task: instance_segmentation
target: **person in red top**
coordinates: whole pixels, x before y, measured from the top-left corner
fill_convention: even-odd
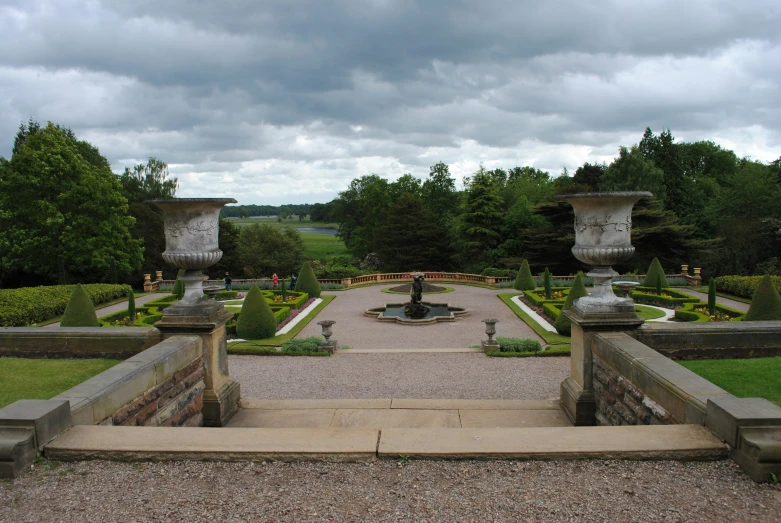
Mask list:
[[[272,277],[273,283],[273,288],[276,289],[278,288],[279,278],[277,274],[275,272]]]

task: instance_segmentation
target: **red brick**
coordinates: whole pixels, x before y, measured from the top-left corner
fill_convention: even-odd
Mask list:
[[[129,419],[133,417],[146,406],[148,402],[145,400],[144,396],[140,396],[128,404],[117,410],[111,417],[114,425],[122,425]]]

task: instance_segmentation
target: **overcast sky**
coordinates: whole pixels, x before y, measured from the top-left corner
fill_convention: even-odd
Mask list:
[[[95,144],[118,172],[153,155],[167,162],[180,181],[179,197],[229,196],[248,204],[316,203],[330,201],[355,178],[372,172],[392,180],[407,172],[425,179],[432,164],[445,161],[458,181],[483,164],[488,168],[530,165],[555,174],[588,162],[612,161],[619,146],[637,143],[647,125],[656,132],[669,127],[678,141],[709,140],[766,163],[781,156],[781,6],[779,0],[688,1],[594,1],[354,0],[207,1],[183,0],[79,1],[0,0],[0,156],[9,157],[15,131],[28,117],[71,127],[79,138]]]

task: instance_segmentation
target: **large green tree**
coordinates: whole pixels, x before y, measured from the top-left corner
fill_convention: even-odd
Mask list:
[[[71,133],[50,123],[45,127],[25,132],[10,160],[0,159],[0,242],[4,279],[12,278],[14,283],[23,284],[28,280],[52,283],[59,281],[105,281],[136,270],[142,261],[142,251],[138,241],[131,238],[130,230],[135,220],[127,215],[128,201],[123,197],[116,176],[107,168],[108,162],[87,161],[79,151],[98,151],[88,143],[80,144]]]
[[[498,185],[494,177],[482,168],[471,177],[466,193],[461,213],[458,219],[458,234],[455,244],[463,265],[470,270],[477,270],[480,264],[489,261],[490,251],[498,246],[502,239],[501,231],[504,219],[503,200]]]
[[[239,249],[239,253],[245,276],[251,278],[268,277],[275,273],[282,277],[289,275],[297,271],[304,261],[304,253],[305,247],[297,230],[286,227],[279,228],[266,224],[252,224],[241,229]]]
[[[384,220],[387,210],[392,203],[388,181],[377,175],[367,175],[352,181],[348,189],[340,193],[335,203],[332,215],[339,225],[338,234],[355,257],[364,258],[369,252],[375,252],[381,239],[377,232]]]
[[[658,201],[664,202],[666,198],[664,179],[664,172],[644,157],[642,150],[635,145],[628,149],[624,147],[619,147],[619,156],[608,167],[600,179],[599,185],[600,191],[650,191]]]

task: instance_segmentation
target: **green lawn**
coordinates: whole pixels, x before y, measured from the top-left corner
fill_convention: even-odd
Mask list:
[[[650,320],[663,317],[666,314],[662,311],[649,307],[641,305],[635,305],[635,309],[639,317],[645,320]]]
[[[773,357],[771,358],[736,359],[679,361],[680,364],[734,395],[738,397],[763,397],[781,406],[781,357]]]
[[[349,254],[343,241],[339,238],[335,236],[324,234],[301,232],[300,235],[306,248],[305,255],[314,259],[322,261],[338,256],[348,256]]]
[[[278,223],[277,218],[229,218],[228,220],[233,224],[241,227],[257,223],[271,225],[275,227],[289,227],[293,228],[304,227],[332,228],[336,229],[338,227],[338,223],[324,222],[315,222],[306,220],[300,223],[296,216],[293,220],[289,219]]]
[[[0,358],[0,408],[21,399],[49,399],[110,368],[119,363],[119,360],[92,359],[38,359],[16,358]]]
[[[569,345],[571,341],[570,337],[564,336],[557,333],[553,333],[546,330],[518,307],[515,303],[510,299],[518,293],[497,294],[504,303],[510,307],[513,312],[527,324],[537,334],[549,345]]]

